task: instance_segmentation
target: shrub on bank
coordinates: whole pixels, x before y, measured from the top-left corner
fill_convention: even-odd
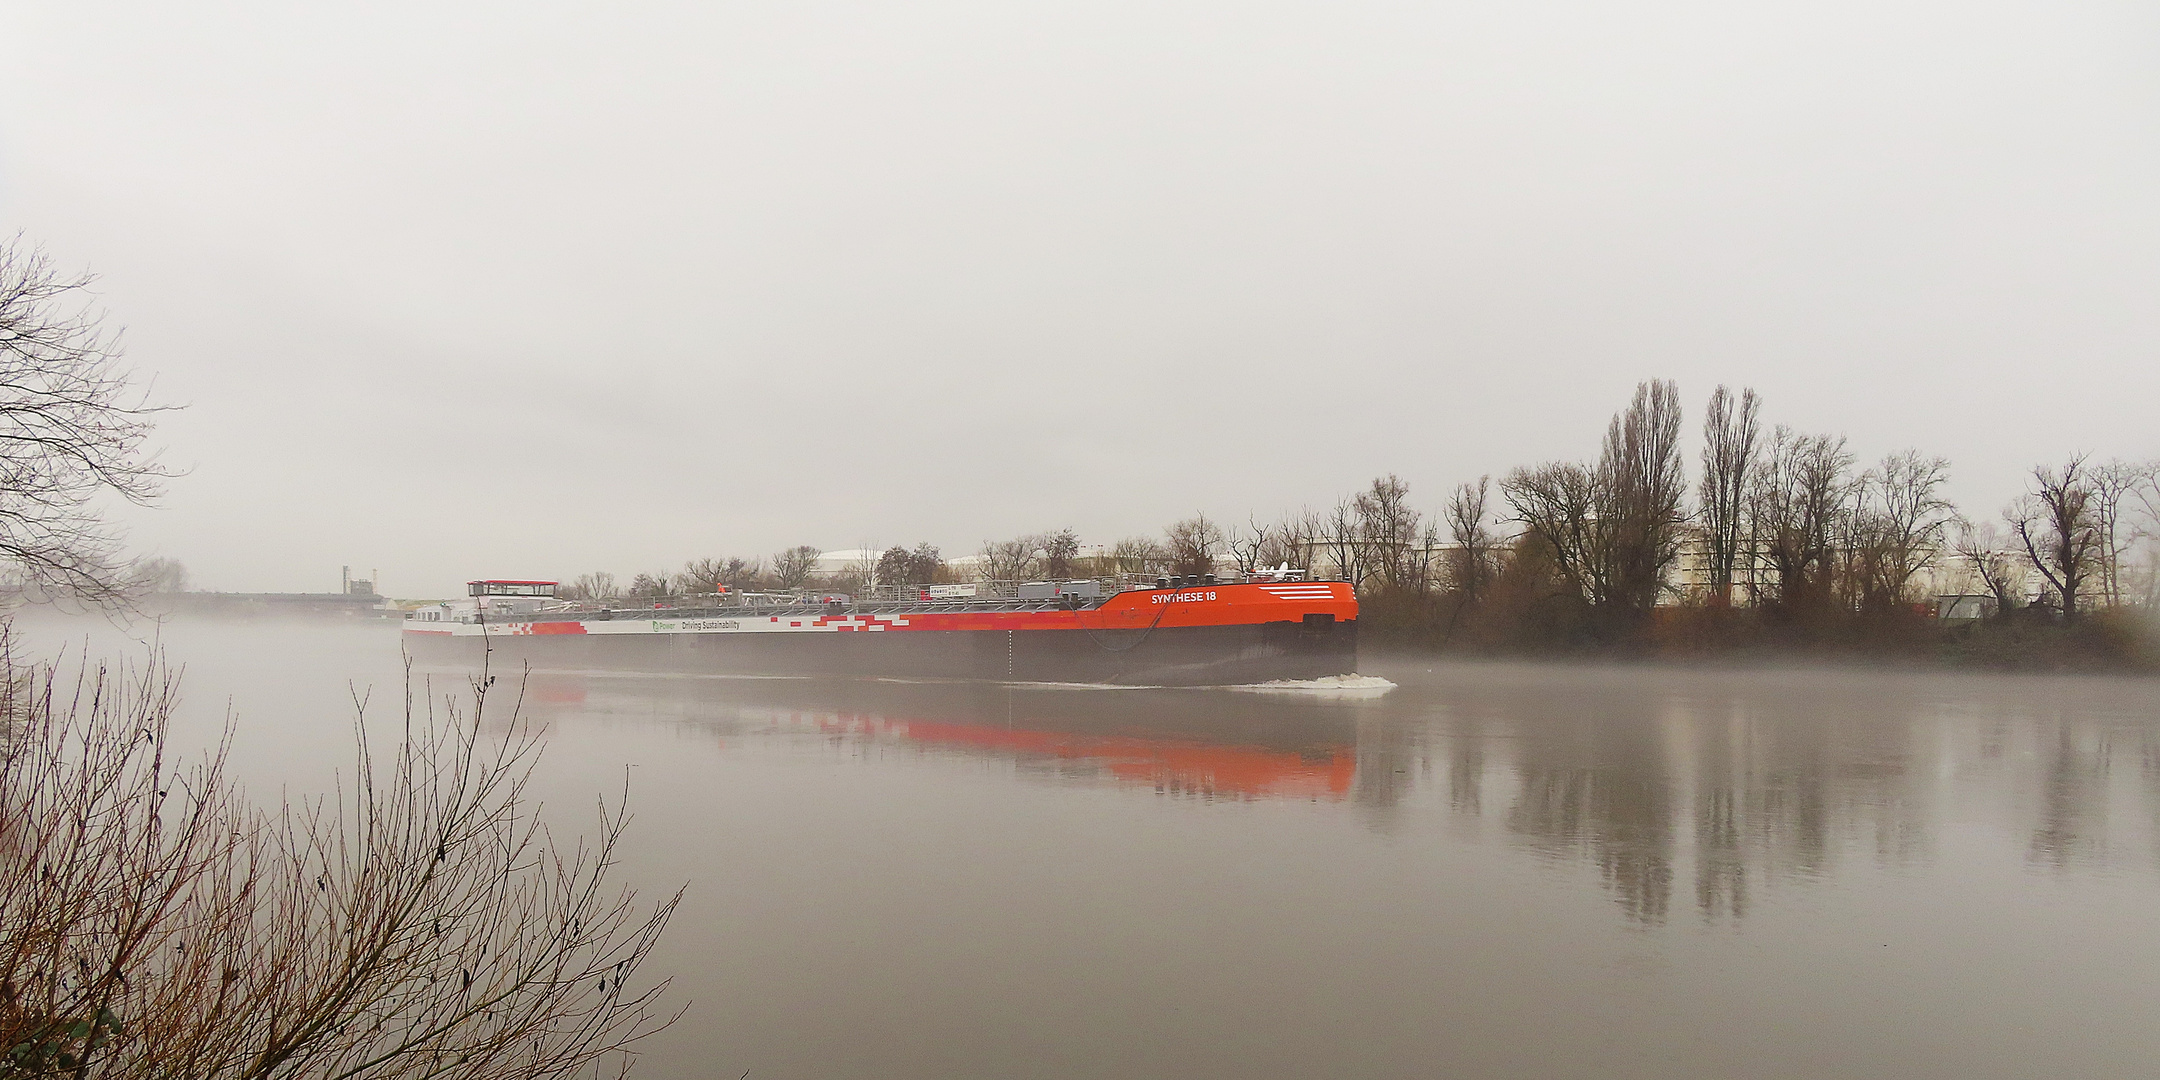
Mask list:
[[[1791,656],[1823,659],[1932,663],[2009,670],[2160,670],[2160,636],[2151,617],[2132,609],[2103,609],[2067,622],[2045,609],[2024,609],[1999,618],[1949,624],[1905,607],[1868,612],[1815,609],[1806,611],[1699,604],[1660,607],[1633,619],[1597,613],[1566,595],[1496,587],[1486,603],[1471,605],[1450,594],[1400,596],[1380,594],[1362,601],[1361,634],[1377,647],[1464,655],[1695,660]]]
[[[1937,654],[1943,661],[1955,664],[2007,670],[2160,670],[2160,639],[2150,615],[2131,609],[2103,609],[2066,622],[2044,609],[2025,609],[2005,616],[1943,630]]]
[[[604,810],[597,840],[563,848],[540,825],[524,792],[539,751],[538,730],[518,717],[487,716],[488,677],[475,681],[469,707],[440,713],[408,704],[404,738],[388,755],[372,755],[362,739],[355,770],[335,796],[266,810],[250,805],[225,775],[225,746],[189,762],[169,735],[178,679],[156,659],[140,671],[17,663],[0,626],[0,969],[0,1076],[141,1077],[559,1077],[628,1064],[629,1045],[668,1022],[653,1010],[664,984],[641,983],[636,974],[681,894],[640,915],[630,894],[607,881],[626,816]]]

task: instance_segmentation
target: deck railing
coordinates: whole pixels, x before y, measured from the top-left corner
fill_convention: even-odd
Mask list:
[[[813,589],[785,592],[734,592],[637,599],[557,600],[531,612],[489,614],[489,621],[551,621],[569,619],[609,619],[735,617],[753,611],[762,614],[823,614],[834,610],[903,612],[961,605],[978,610],[1046,610],[1070,605],[1069,593],[1079,592],[1084,607],[1095,607],[1124,591],[1160,588],[1158,576],[1124,575],[1050,581],[999,580],[964,583],[870,585],[853,593]],[[1214,585],[1254,580],[1241,574],[1215,576]],[[1184,578],[1168,578],[1168,588],[1190,587],[1200,582]]]

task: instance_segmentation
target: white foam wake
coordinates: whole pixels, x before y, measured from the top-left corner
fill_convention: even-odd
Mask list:
[[[1312,694],[1339,697],[1378,697],[1396,688],[1397,684],[1382,677],[1351,674],[1306,680],[1281,680],[1235,686],[1229,688],[1248,692]]]

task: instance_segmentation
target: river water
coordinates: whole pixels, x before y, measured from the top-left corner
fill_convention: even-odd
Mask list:
[[[647,1078],[1156,1077],[2144,1077],[2160,1073],[2160,683],[2151,679],[1797,670],[1691,670],[1372,660],[1366,670],[1400,684],[1384,696],[552,675],[531,676],[524,706],[550,728],[540,787],[558,829],[588,824],[594,797],[629,782],[634,820],[623,877],[651,896],[690,886],[649,971],[673,976],[684,1019],[648,1043],[636,1073]],[[259,799],[323,789],[350,760],[354,701],[372,689],[371,718],[393,720],[403,681],[395,629],[335,624],[172,621],[157,632],[185,673],[184,728],[205,740],[231,717],[236,772]],[[145,631],[37,617],[20,621],[32,646],[111,654]],[[419,672],[423,698],[457,692],[459,675]]]

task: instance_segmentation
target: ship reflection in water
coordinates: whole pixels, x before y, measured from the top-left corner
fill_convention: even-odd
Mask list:
[[[1315,694],[1302,701],[1285,694],[1236,698],[1246,707],[1233,712],[1194,707],[1196,697],[1220,698],[1224,691],[1045,687],[934,683],[656,678],[635,676],[534,674],[527,684],[528,701],[538,706],[567,706],[591,717],[666,716],[736,737],[812,735],[841,744],[911,747],[926,753],[954,753],[1009,762],[1023,774],[1071,782],[1103,782],[1204,799],[1280,798],[1337,801],[1350,797],[1357,774],[1355,703],[1371,697]]]
[[[1221,745],[1136,734],[1105,736],[914,719],[834,715],[814,720],[823,732],[879,740],[897,740],[933,747],[1011,758],[1025,765],[1053,764],[1057,776],[1078,779],[1093,776],[1152,787],[1159,792],[1207,797],[1287,797],[1337,800],[1349,795],[1356,765],[1353,747],[1343,746],[1292,751],[1253,746]]]

